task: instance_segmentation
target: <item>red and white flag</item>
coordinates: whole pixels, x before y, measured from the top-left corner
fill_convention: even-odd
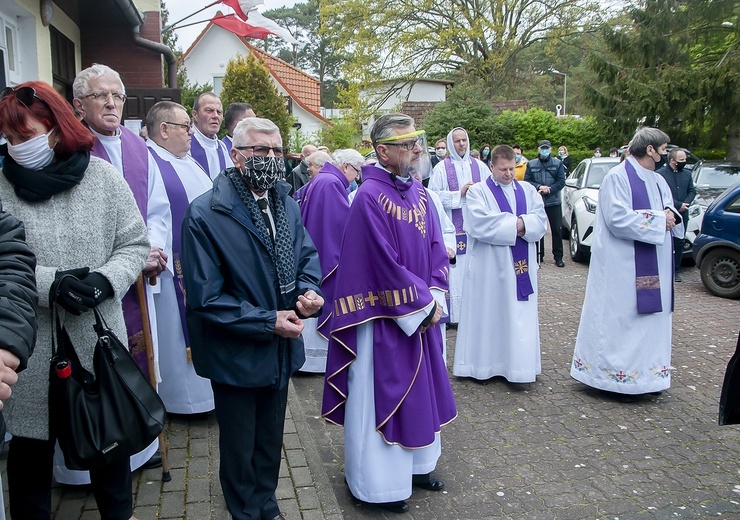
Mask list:
[[[222,3],[230,7],[235,11],[236,15],[217,17],[212,20],[213,23],[240,36],[259,38],[263,39],[269,34],[282,38],[287,42],[294,45],[298,43],[288,30],[282,27],[272,20],[263,16],[257,9],[257,5],[263,4],[263,0],[221,0]],[[251,34],[259,34],[259,30],[265,32],[265,36],[254,36]]]

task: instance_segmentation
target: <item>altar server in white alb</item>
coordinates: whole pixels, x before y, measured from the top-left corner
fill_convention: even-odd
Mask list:
[[[221,171],[232,165],[226,144],[218,138],[218,133],[224,118],[222,102],[218,96],[212,92],[206,92],[199,95],[194,102],[192,112],[194,133],[189,154],[201,165],[211,179],[215,179]]]
[[[684,228],[680,215],[673,205],[672,193],[664,178],[654,172],[669,141],[669,136],[656,128],[642,128],[637,131],[629,146],[631,156],[607,174],[600,188],[586,293],[571,369],[571,377],[592,387],[622,394],[642,394],[662,391],[670,387],[673,292],[673,236],[683,237]]]
[[[147,144],[151,155],[159,166],[170,203],[172,215],[172,247],[171,264],[174,268],[160,275],[161,290],[154,298],[157,316],[161,381],[158,386],[158,391],[169,413],[184,414],[194,414],[208,412],[214,409],[214,399],[210,381],[197,375],[193,367],[185,318],[185,296],[181,258],[181,226],[186,209],[191,201],[212,188],[212,182],[198,163],[187,154],[191,144],[192,125],[186,109],[181,105],[173,102],[163,101],[156,104],[149,110],[146,121],[149,138]]]
[[[501,375],[511,382],[522,383],[533,382],[541,371],[538,308],[536,244],[545,234],[547,227],[547,217],[541,197],[530,183],[515,181],[516,154],[509,145],[498,145],[491,152],[492,176],[485,181],[474,185],[468,190],[463,210],[465,223],[464,228],[468,235],[468,271],[463,283],[462,308],[453,367],[453,375],[484,380]]]
[[[456,243],[457,267],[450,272],[450,323],[458,323],[460,319],[461,300],[463,280],[468,269],[467,246],[467,236],[464,231],[463,226],[464,219],[462,210],[464,206],[468,189],[476,183],[486,180],[490,175],[490,170],[486,164],[477,159],[470,157],[469,142],[467,131],[462,128],[455,128],[447,135],[447,147],[450,155],[435,166],[429,182],[429,189],[437,193],[448,216],[455,226],[456,232]]]

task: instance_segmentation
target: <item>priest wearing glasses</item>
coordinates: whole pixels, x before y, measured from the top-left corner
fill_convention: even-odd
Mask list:
[[[363,182],[350,208],[341,248],[333,302],[328,302],[333,308],[322,413],[327,420],[345,427],[345,477],[352,495],[357,499],[396,513],[406,513],[413,486],[432,491],[442,491],[444,483],[431,474],[441,454],[440,427],[453,420],[457,413],[442,352],[441,329],[436,325],[446,311],[445,294],[448,288],[449,262],[439,222],[423,185],[411,176],[413,168],[431,168],[423,131],[416,131],[411,118],[402,114],[387,114],[378,118],[371,131],[371,139],[378,158],[378,164],[361,167]]]

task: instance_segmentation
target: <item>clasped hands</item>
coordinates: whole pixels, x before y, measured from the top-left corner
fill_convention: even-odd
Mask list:
[[[64,309],[74,315],[78,316],[96,307],[103,301],[113,296],[114,291],[109,281],[101,274],[97,272],[90,272],[89,268],[85,267],[63,271],[57,271],[55,281],[50,288],[49,300],[57,303]]]
[[[665,209],[666,219],[666,231],[669,231],[673,229],[676,225],[676,218],[674,212],[670,209]]]
[[[297,297],[296,308],[297,312],[292,310],[278,311],[274,328],[274,332],[279,336],[287,338],[296,338],[300,336],[304,326],[302,321],[298,314],[304,317],[309,317],[317,312],[324,304],[324,298],[312,290],[308,290],[307,292]]]

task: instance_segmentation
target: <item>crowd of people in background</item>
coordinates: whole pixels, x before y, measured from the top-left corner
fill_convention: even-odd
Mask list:
[[[427,134],[404,114],[386,114],[376,119],[370,135],[374,153],[366,157],[356,150],[304,144],[297,164],[289,164],[278,127],[249,103],[233,103],[225,109],[215,92],[200,94],[191,109],[170,101],[157,102],[146,115],[144,139],[121,124],[127,90],[116,70],[96,64],[76,76],[72,105],[43,82],[27,82],[0,92],[3,169],[0,179],[0,258],[10,258],[0,271],[0,298],[13,302],[0,307],[0,397],[10,439],[8,458],[9,508],[14,519],[50,517],[52,480],[70,484],[90,483],[103,519],[132,519],[131,470],[161,464],[156,441],[144,451],[87,472],[67,470],[48,419],[48,361],[51,356],[51,308],[58,306],[69,334],[78,340],[81,365],[92,370],[94,337],[92,309],[98,309],[154,383],[169,413],[201,418],[214,411],[219,426],[220,482],[232,518],[284,519],[276,499],[288,381],[296,371],[325,374],[322,416],[345,429],[345,479],[354,498],[397,513],[406,512],[413,487],[440,492],[445,483],[432,473],[441,454],[441,427],[457,417],[446,352],[447,329],[459,329],[451,374],[485,384],[495,376],[513,383],[533,383],[541,372],[537,273],[545,257],[545,234],[550,227],[553,263],[563,269],[561,190],[574,165],[566,146],[554,147],[546,135],[538,142],[536,158],[525,157],[520,143],[472,146],[466,128],[454,127],[427,154]],[[608,174],[601,187],[584,309],[571,368],[571,377],[596,388],[626,394],[658,392],[670,386],[671,292],[693,190],[680,148],[662,159],[669,137],[655,128],[637,131],[621,163]]]

